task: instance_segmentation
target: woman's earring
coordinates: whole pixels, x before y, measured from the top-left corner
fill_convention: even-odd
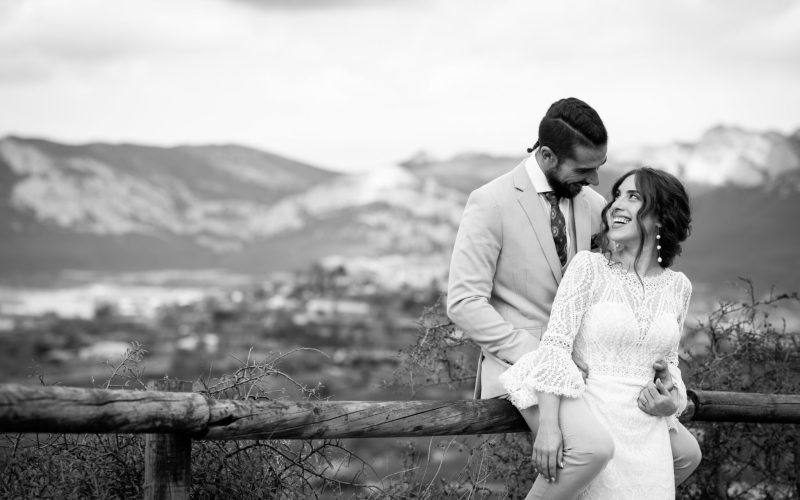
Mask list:
[[[662,257],[661,259],[660,252],[661,248],[660,241],[661,237],[660,232],[660,226],[657,226],[656,242],[657,256],[657,262],[660,263],[662,262]]]

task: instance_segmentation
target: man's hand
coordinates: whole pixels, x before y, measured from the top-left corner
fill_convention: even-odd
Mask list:
[[[662,358],[654,362],[653,366],[655,373],[654,381],[660,379],[663,385],[668,391],[672,391],[674,385],[671,374],[668,369],[668,363]]]
[[[674,415],[677,411],[677,393],[674,389],[674,384],[670,373],[668,369],[668,364],[663,358],[656,361],[653,365],[655,372],[654,381],[647,384],[639,394],[637,402],[640,409],[646,413],[655,416],[665,416]]]
[[[676,399],[677,395],[672,391],[667,390],[660,378],[653,382],[649,382],[640,393],[637,400],[639,408],[647,414],[655,416],[667,416],[674,415],[677,411],[678,407]]]

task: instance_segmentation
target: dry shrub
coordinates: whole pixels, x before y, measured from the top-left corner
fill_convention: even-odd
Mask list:
[[[192,498],[327,498],[343,496],[351,492],[380,492],[377,486],[360,482],[369,467],[334,440],[242,440],[238,441],[192,441]],[[0,483],[0,498],[141,498],[144,473],[144,434],[1,434],[0,439],[0,472],[4,478]],[[210,380],[199,379],[194,389],[210,398],[250,400],[286,397],[285,385],[278,381],[288,381],[304,398],[317,398],[316,388],[307,388],[294,381],[280,369],[280,363],[301,349],[285,354],[277,354],[262,360],[245,359],[234,373]],[[111,373],[101,388],[144,390],[146,385],[142,378],[145,348],[134,342],[121,362],[110,366]]]
[[[776,294],[772,292],[762,299],[757,298],[752,282],[742,278],[744,300],[720,302],[716,310],[690,332],[690,336],[707,343],[707,348],[698,355],[688,357],[684,376],[688,387],[700,390],[728,391],[773,394],[800,394],[800,333],[788,329],[785,319],[772,317],[779,307],[796,307],[800,302],[797,293]],[[699,468],[681,489],[684,499],[799,499],[800,493],[800,425],[790,424],[693,422],[690,427],[699,439],[704,456]]]

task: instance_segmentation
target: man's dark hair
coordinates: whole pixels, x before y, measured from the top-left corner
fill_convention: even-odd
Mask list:
[[[558,100],[550,106],[544,118],[540,122],[537,141],[532,148],[527,149],[529,153],[541,146],[550,148],[560,161],[567,158],[575,159],[574,154],[575,146],[579,145],[594,148],[606,145],[608,140],[606,128],[597,112],[589,105],[577,98],[572,97]]]

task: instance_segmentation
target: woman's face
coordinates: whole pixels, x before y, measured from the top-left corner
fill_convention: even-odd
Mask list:
[[[644,202],[641,193],[636,189],[635,174],[625,178],[618,188],[618,192],[613,193],[614,199],[610,208],[606,214],[609,231],[608,235],[609,239],[621,244],[638,247],[640,239],[640,228],[636,221],[637,215]],[[647,236],[655,234],[656,219],[651,213],[641,220]]]

